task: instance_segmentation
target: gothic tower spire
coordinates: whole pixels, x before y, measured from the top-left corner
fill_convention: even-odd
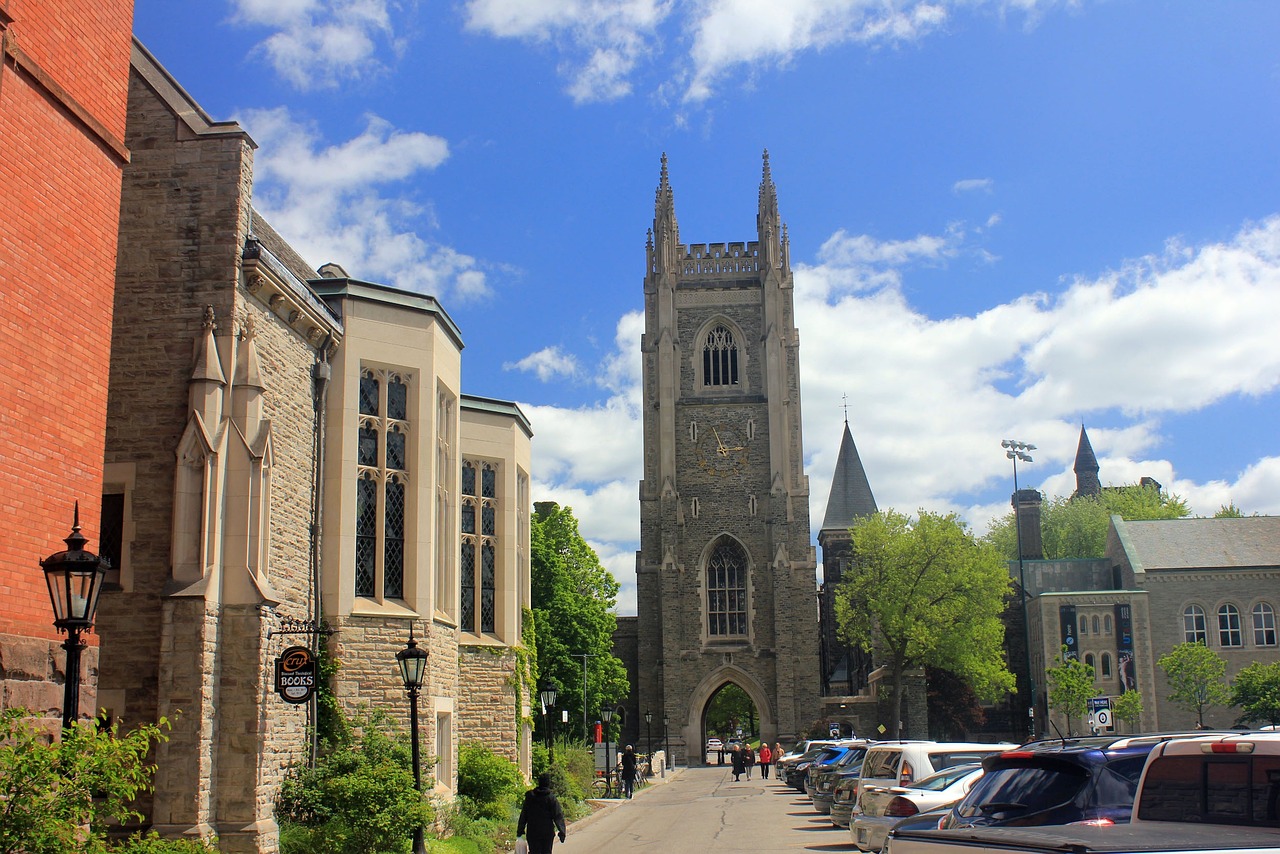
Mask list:
[[[663,153],[661,159],[660,181],[655,195],[655,212],[651,236],[650,261],[650,272],[673,272],[676,259],[675,247],[679,242],[679,231],[675,213],[673,192],[669,182],[667,155]]]
[[[1101,486],[1099,476],[1100,467],[1084,426],[1082,422],[1076,459],[1074,465],[1074,471],[1076,475],[1076,487],[1075,496],[1096,496],[1101,494]]]
[[[766,269],[773,269],[783,265],[782,228],[779,221],[777,191],[771,175],[768,150],[763,151],[762,177],[759,189],[757,227],[762,266]]]

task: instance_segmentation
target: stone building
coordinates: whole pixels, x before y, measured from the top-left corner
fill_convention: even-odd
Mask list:
[[[644,466],[640,485],[641,546],[637,556],[639,683],[631,701],[633,720],[646,710],[669,718],[671,747],[676,759],[701,763],[706,708],[718,691],[731,683],[745,690],[757,709],[762,739],[791,738],[808,728],[817,713],[819,677],[815,552],[811,542],[801,434],[798,331],[795,326],[788,238],[778,212],[777,195],[766,152],[759,189],[756,239],[745,243],[681,244],[665,155],[662,162],[644,280],[645,330],[642,341]]]
[[[129,158],[125,131],[133,0],[47,0],[0,5],[0,282],[4,327],[0,340],[0,471],[4,485],[0,508],[0,708],[26,707],[56,730],[62,713],[66,663],[39,560],[64,549],[77,504],[89,551],[102,552],[99,503],[112,324],[111,316],[122,171]],[[96,701],[97,638],[89,633],[83,659],[79,714],[92,716]],[[67,27],[66,21],[93,18],[93,27]]]
[[[455,788],[457,743],[479,737],[529,770],[528,694],[516,677],[522,615],[528,604],[529,423],[514,404],[462,393],[462,333],[435,298],[350,278],[337,264],[313,271],[252,207],[254,142],[237,123],[213,121],[141,44],[134,42],[126,138],[134,158],[124,173],[103,486],[104,527],[119,531],[119,558],[99,610],[102,657],[98,705],[124,721],[172,720],[171,739],[158,748],[156,791],[142,806],[148,823],[167,835],[217,836],[222,851],[273,852],[277,843],[273,801],[287,767],[307,757],[315,704],[287,702],[273,690],[276,660],[287,646],[326,647],[340,665],[333,689],[344,708],[374,707],[406,721],[409,710],[394,658],[412,636],[431,656],[420,702],[423,756],[438,758],[429,778],[443,794]]]
[[[1141,693],[1143,713],[1136,729],[1145,731],[1188,729],[1198,723],[1194,715],[1169,700],[1169,683],[1157,661],[1183,641],[1202,641],[1226,660],[1228,680],[1252,661],[1280,662],[1275,613],[1280,603],[1280,517],[1208,518],[1133,521],[1111,516],[1104,558],[1045,561],[1039,539],[1040,495],[1032,489],[1018,492],[1018,505],[1024,533],[1023,561],[1009,564],[1014,579],[1025,578],[1030,667],[1037,687],[1036,714],[1039,734],[1054,734],[1046,719],[1066,732],[1066,717],[1048,709],[1045,672],[1065,653],[1093,665],[1098,696],[1114,697],[1133,689]],[[1101,495],[1100,466],[1083,426],[1075,464],[1078,496]],[[1008,631],[1009,662],[1023,683],[1027,657],[1021,650],[1021,615],[1011,608],[1019,631]],[[1215,707],[1206,714],[1207,726],[1228,727],[1235,722],[1236,710]],[[1150,478],[1142,478],[1142,485],[1159,488]],[[1026,548],[1027,532],[1035,535],[1030,549]]]

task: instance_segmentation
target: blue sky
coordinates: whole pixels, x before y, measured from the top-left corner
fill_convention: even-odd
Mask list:
[[[135,33],[215,120],[238,119],[257,141],[255,205],[314,266],[337,261],[353,276],[437,295],[463,330],[465,391],[519,401],[534,423],[534,498],[572,505],[587,538],[624,586],[618,611],[633,614],[641,450],[638,391],[644,249],[662,153],[668,154],[682,241],[696,243],[753,240],[762,151],[767,149],[792,247],[801,348],[805,452],[814,525],[822,520],[847,397],[850,425],[880,507],[958,511],[978,533],[1007,508],[1013,472],[998,443],[1008,437],[1036,444],[1035,462],[1020,469],[1020,484],[1067,495],[1080,423],[1087,425],[1107,485],[1153,476],[1204,516],[1232,501],[1247,512],[1280,514],[1280,50],[1280,3],[1110,0],[456,0],[450,4],[409,0],[137,0]]]

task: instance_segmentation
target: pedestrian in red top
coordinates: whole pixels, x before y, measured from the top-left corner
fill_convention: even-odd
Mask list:
[[[762,743],[757,755],[758,760],[761,770],[762,779],[768,780],[769,776],[769,770],[773,759],[772,752],[767,742]]]

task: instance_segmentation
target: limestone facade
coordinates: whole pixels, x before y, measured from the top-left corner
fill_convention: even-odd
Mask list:
[[[626,711],[634,721],[647,709],[670,718],[671,748],[677,759],[701,762],[706,707],[719,689],[733,682],[746,691],[756,705],[763,739],[794,738],[819,715],[815,556],[809,533],[808,482],[803,470],[799,402],[799,335],[794,322],[789,246],[766,156],[759,194],[756,240],[743,243],[682,245],[664,156],[645,274],[645,330],[642,342],[644,413],[644,470],[640,486],[641,547],[637,557],[639,683]]]
[[[528,768],[527,688],[517,677],[516,652],[528,598],[530,424],[515,404],[462,395],[461,332],[435,299],[349,278],[336,264],[315,271],[251,208],[254,142],[237,123],[212,121],[141,45],[134,43],[127,137],[136,154],[124,177],[107,426],[103,508],[121,532],[120,558],[98,612],[103,654],[98,705],[126,722],[171,719],[171,739],[159,747],[155,795],[141,805],[149,823],[166,835],[216,836],[223,852],[272,852],[277,846],[274,800],[288,767],[308,757],[315,704],[290,705],[274,692],[275,660],[287,646],[326,647],[341,666],[332,689],[345,709],[377,708],[407,725],[409,708],[394,657],[412,634],[430,658],[419,706],[424,775],[446,797],[456,788],[456,745],[477,738]],[[467,465],[483,464],[474,498],[467,494]],[[477,562],[470,576],[461,571],[468,543]],[[478,616],[469,624],[460,610],[469,601]],[[468,500],[486,503],[468,518]]]

